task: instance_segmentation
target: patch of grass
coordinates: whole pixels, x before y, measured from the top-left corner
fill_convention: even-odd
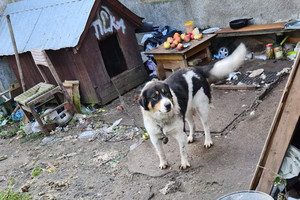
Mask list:
[[[6,131],[1,131],[0,134],[0,138],[1,138],[5,139],[14,137],[18,132],[19,131],[19,127],[13,126],[15,127],[10,127],[5,130]]]
[[[32,134],[25,136],[27,137],[22,137],[21,139],[21,143],[29,142],[40,141],[44,138],[44,134],[41,132],[37,132],[35,133],[30,133]]]
[[[32,177],[35,177],[41,174],[43,171],[40,167],[36,167],[38,168],[34,168],[31,174]]]
[[[68,122],[69,125],[73,125],[79,120],[75,117],[74,117]]]
[[[15,181],[13,180],[11,180],[9,184],[9,185],[8,189],[4,191],[0,191],[0,200],[30,200],[32,199],[29,194],[22,193],[14,191],[12,189],[13,186]]]

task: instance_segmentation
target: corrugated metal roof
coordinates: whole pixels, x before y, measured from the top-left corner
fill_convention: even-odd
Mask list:
[[[69,47],[74,47],[78,44],[80,37],[84,30],[90,13],[94,4],[95,0],[25,0],[14,3],[8,4],[3,14],[0,19],[0,56],[9,55],[13,55],[14,53],[12,44],[6,19],[6,15],[10,14],[10,17],[14,33],[18,51],[20,53],[26,52],[33,48],[39,48],[47,50],[49,49],[54,50]]]

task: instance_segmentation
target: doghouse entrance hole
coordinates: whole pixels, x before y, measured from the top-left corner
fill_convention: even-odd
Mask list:
[[[99,46],[101,51],[105,66],[106,69],[110,77],[113,77],[123,72],[127,69],[126,63],[121,49],[119,43],[117,36],[114,34],[103,40],[99,42]]]

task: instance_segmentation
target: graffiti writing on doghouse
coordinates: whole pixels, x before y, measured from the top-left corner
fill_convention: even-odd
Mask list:
[[[98,39],[100,39],[102,35],[103,36],[109,33],[113,33],[114,30],[118,30],[117,31],[121,30],[123,34],[125,34],[126,28],[125,24],[123,19],[121,18],[118,20],[116,20],[116,17],[111,14],[109,9],[105,6],[101,6],[101,9],[99,9],[97,15],[97,19],[90,25],[93,26],[95,30],[95,34]]]

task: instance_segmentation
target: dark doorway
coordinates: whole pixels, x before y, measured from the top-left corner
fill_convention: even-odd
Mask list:
[[[121,49],[119,43],[117,36],[114,34],[103,40],[99,42],[99,45],[102,55],[106,69],[110,77],[113,77],[123,72],[127,69],[126,63]]]

